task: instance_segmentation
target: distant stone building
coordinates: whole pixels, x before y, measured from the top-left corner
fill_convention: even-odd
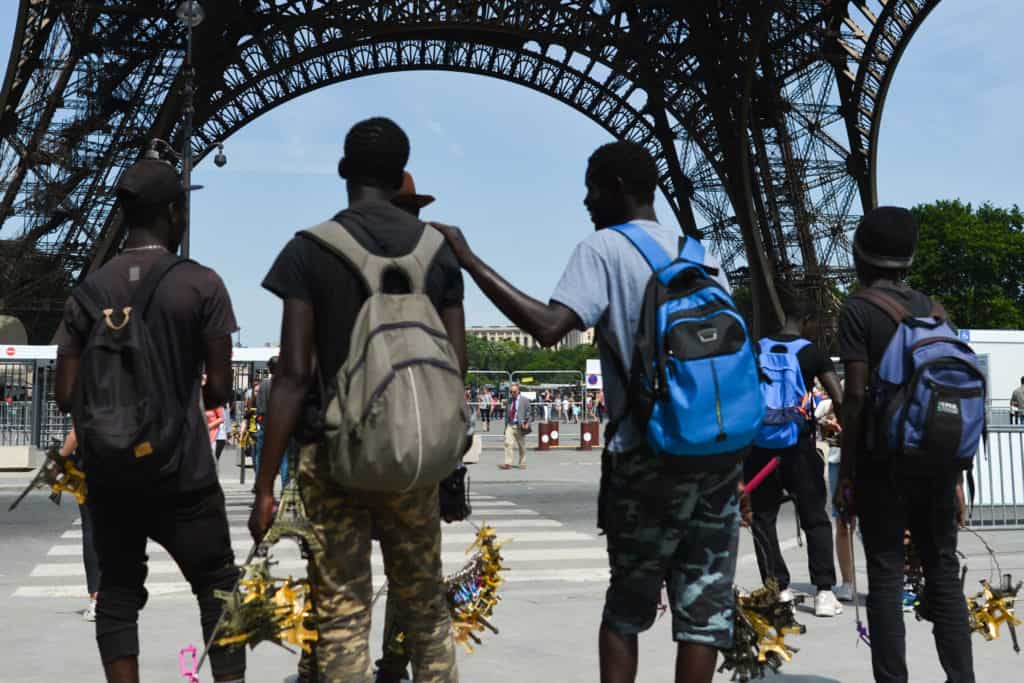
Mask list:
[[[508,341],[527,348],[540,348],[540,344],[533,337],[516,326],[510,325],[506,326],[472,326],[466,329],[467,335],[484,338],[489,341]],[[594,344],[594,331],[592,328],[582,332],[574,329],[554,347],[555,349],[574,348],[586,344]]]

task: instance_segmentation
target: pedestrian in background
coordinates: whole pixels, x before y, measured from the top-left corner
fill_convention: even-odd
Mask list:
[[[1021,377],[1021,383],[1012,393],[1010,401],[1010,418],[1011,424],[1024,424],[1024,377]]]
[[[525,440],[531,424],[531,401],[520,392],[520,387],[516,382],[511,385],[505,424],[504,447],[504,463],[498,466],[502,470],[511,470],[514,461],[519,469],[527,469]],[[514,454],[518,453],[518,458],[514,460]]]
[[[100,582],[100,565],[93,538],[94,533],[93,528],[92,518],[87,505],[78,505],[81,523],[83,560],[86,577],[87,591],[89,595],[89,604],[82,614],[85,621],[96,622],[96,608]],[[66,436],[65,440],[59,451],[61,458],[71,458],[80,470],[83,466],[82,460],[78,450],[78,444],[74,428]]]

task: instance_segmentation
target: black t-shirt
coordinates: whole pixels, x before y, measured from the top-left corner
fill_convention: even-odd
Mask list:
[[[369,295],[363,277],[346,261],[313,239],[297,234],[285,246],[262,283],[263,287],[282,299],[297,298],[314,306],[315,348],[322,376],[326,382],[337,373],[348,354],[351,332],[359,311]],[[415,249],[423,232],[424,223],[405,211],[385,201],[368,201],[342,211],[334,217],[366,249],[377,256],[396,257],[407,255]],[[463,299],[463,282],[460,266],[448,245],[444,244],[428,269],[426,293],[438,311],[461,304]]]
[[[799,351],[797,355],[806,389],[809,391],[813,390],[815,378],[830,372],[835,372],[835,368],[830,358],[821,352],[815,344],[811,342]],[[788,343],[801,338],[797,335],[781,334],[767,336],[768,340]]]
[[[840,358],[843,363],[856,362],[867,362],[871,369],[876,368],[881,361],[885,351],[897,328],[896,322],[884,311],[872,303],[852,295],[843,305],[839,318],[839,332]],[[888,286],[881,288],[896,299],[914,316],[928,316],[932,309],[932,303],[927,296],[905,286]]]
[[[181,440],[179,444],[181,459],[176,481],[162,482],[158,489],[163,492],[183,492],[199,490],[217,484],[217,474],[205,420],[200,403],[200,388],[202,367],[206,357],[206,340],[230,335],[238,329],[229,295],[223,282],[215,271],[193,262],[177,265],[162,280],[154,295],[146,316],[146,322],[157,351],[166,362],[174,398],[188,407]],[[106,298],[117,309],[128,304],[137,285],[144,280],[152,265],[167,254],[163,250],[128,251],[116,257],[87,278]],[[56,336],[59,355],[78,357],[87,340],[93,322],[72,297],[65,304],[64,317]]]

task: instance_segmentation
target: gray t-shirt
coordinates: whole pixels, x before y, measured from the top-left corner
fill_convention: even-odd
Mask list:
[[[635,334],[643,303],[644,292],[653,273],[646,260],[627,238],[614,230],[603,229],[595,232],[576,247],[551,299],[568,307],[577,314],[585,328],[596,326],[606,402],[610,420],[619,420],[626,412],[628,378],[620,377],[616,358],[620,359],[628,374],[633,356]],[[680,253],[683,237],[677,228],[667,227],[652,221],[634,220],[633,224],[645,229],[669,255],[675,256]],[[625,452],[643,444],[646,438],[634,428],[631,420],[623,420],[613,440],[607,447],[611,452]],[[720,270],[720,262],[707,250],[704,264]],[[713,278],[731,293],[730,286],[724,273],[720,272]]]

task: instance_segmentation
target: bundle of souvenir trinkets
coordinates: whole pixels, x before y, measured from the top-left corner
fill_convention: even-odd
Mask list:
[[[736,604],[734,620],[734,643],[731,649],[723,652],[724,661],[718,672],[732,671],[732,681],[746,682],[764,677],[768,672],[777,673],[783,664],[790,661],[798,650],[785,641],[786,635],[803,635],[807,628],[795,621],[795,605],[799,599],[781,602],[777,583],[772,579],[763,587],[745,596],[735,589]]]

